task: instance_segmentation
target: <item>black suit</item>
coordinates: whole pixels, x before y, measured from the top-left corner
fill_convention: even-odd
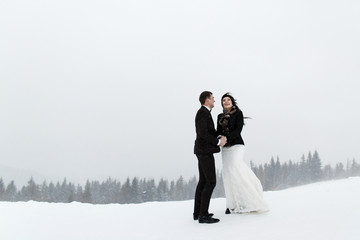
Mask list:
[[[194,214],[198,214],[201,216],[205,216],[208,214],[208,210],[211,196],[214,189],[216,185],[216,181],[215,162],[213,154],[219,152],[220,150],[219,146],[217,146],[218,142],[217,135],[214,125],[214,123],[209,110],[203,106],[198,110],[195,120],[196,132],[196,138],[195,142],[194,151],[198,159],[199,181],[197,186],[195,195]]]

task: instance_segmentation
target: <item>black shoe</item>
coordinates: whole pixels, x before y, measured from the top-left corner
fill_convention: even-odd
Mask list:
[[[225,212],[225,214],[231,214],[230,210],[229,209],[228,207]]]
[[[209,216],[200,216],[198,221],[200,222],[198,223],[205,223],[210,224],[219,222],[221,220],[212,217],[208,215]]]
[[[194,212],[193,217],[194,220],[198,220],[199,218],[199,214],[195,214]],[[209,213],[208,216],[212,217],[214,214],[213,213]]]

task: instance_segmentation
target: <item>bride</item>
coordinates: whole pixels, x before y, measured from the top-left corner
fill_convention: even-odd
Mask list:
[[[218,135],[226,136],[227,140],[227,144],[222,149],[222,157],[223,167],[222,174],[226,198],[226,214],[234,213],[257,212],[265,212],[269,210],[267,205],[263,198],[263,189],[261,183],[254,173],[243,161],[245,148],[241,133],[244,123],[244,118],[242,112],[237,105],[236,101],[230,93],[226,93],[221,97],[221,102],[223,109],[223,113],[218,115],[217,126],[217,131]]]

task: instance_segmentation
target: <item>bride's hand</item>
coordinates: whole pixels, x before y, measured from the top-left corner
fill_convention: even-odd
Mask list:
[[[223,147],[227,142],[227,138],[225,136],[221,136],[220,139],[220,146]]]

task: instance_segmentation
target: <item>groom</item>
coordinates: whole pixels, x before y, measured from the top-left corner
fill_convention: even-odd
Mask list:
[[[198,159],[199,181],[196,190],[193,218],[201,223],[216,223],[220,221],[219,219],[213,218],[213,214],[209,214],[208,210],[211,196],[216,184],[215,162],[213,154],[220,152],[220,146],[224,146],[226,143],[226,137],[222,137],[218,138],[216,132],[211,114],[211,110],[214,106],[215,99],[210,91],[205,91],[200,94],[199,100],[202,106],[198,111],[195,118],[196,136],[194,151]]]

